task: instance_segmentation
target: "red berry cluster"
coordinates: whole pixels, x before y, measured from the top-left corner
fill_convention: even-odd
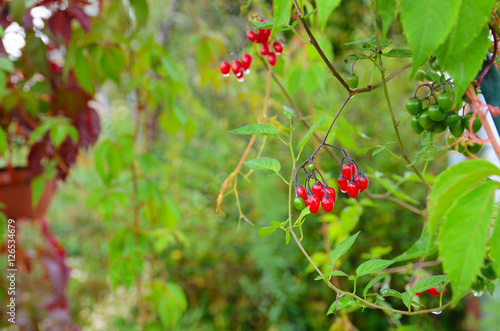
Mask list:
[[[302,210],[308,206],[311,213],[315,214],[320,210],[320,206],[327,212],[332,212],[337,197],[334,188],[328,186],[324,180],[320,172],[318,171],[313,163],[309,163],[306,167],[301,167],[306,173],[307,178],[305,184],[307,186],[301,185],[297,185],[297,177],[295,182],[296,184],[295,190],[296,196],[294,203],[295,209]],[[310,182],[313,179],[315,182],[311,187]],[[317,178],[316,173],[320,176],[322,181]]]
[[[246,36],[251,42],[261,44],[260,50],[261,56],[267,56],[270,65],[273,66],[275,65],[277,60],[277,56],[282,54],[284,46],[280,41],[275,41],[272,46],[274,50],[274,52],[270,50],[270,44],[269,37],[271,33],[271,29],[258,29],[258,31],[256,32],[252,30],[247,31]],[[259,22],[265,22],[265,19],[260,19]]]
[[[342,192],[346,194],[346,191],[351,198],[355,198],[369,186],[369,180],[364,174],[360,166],[351,159],[344,157],[341,164],[341,171],[338,180],[339,187]],[[344,165],[344,161],[346,162]]]
[[[239,82],[243,82],[244,78],[243,79],[244,74],[250,74],[250,68],[252,61],[252,56],[246,53],[241,56],[241,61],[236,58],[230,65],[226,60],[221,62],[220,66],[220,70],[223,76],[227,78],[230,74],[231,69]]]

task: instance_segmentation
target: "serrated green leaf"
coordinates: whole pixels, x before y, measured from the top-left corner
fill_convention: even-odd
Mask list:
[[[313,134],[318,125],[320,124],[323,119],[324,119],[325,115],[322,115],[319,120],[312,125],[304,136],[300,141],[298,145],[299,150],[302,150],[307,142]]]
[[[407,49],[393,49],[386,53],[384,53],[381,55],[388,57],[407,58],[412,57],[412,55],[411,50]]]
[[[452,64],[456,55],[464,51],[467,46],[472,43],[486,25],[491,16],[491,11],[495,4],[496,0],[483,0],[479,1],[475,0],[461,0],[460,7],[458,15],[458,19],[456,23],[448,36],[446,41],[438,51],[439,64],[445,68]]]
[[[479,159],[475,159],[458,163],[440,174],[436,179],[433,189],[429,196],[429,215],[428,222],[429,232],[432,239],[443,218],[447,213],[455,201],[472,187],[483,179],[492,175],[500,175],[500,169],[490,162]]]
[[[278,132],[277,128],[272,125],[264,124],[250,124],[231,131],[229,131],[229,133],[246,135],[259,135],[274,136],[278,136],[279,132]]]
[[[401,2],[401,19],[403,27],[403,31],[407,38],[413,53],[413,62],[410,77],[413,77],[416,72],[427,59],[446,39],[456,21],[460,4],[460,0],[406,0]]]
[[[384,278],[388,276],[386,275],[380,275],[371,280],[366,286],[363,292],[363,297],[365,297],[369,289],[371,289],[371,287]]]
[[[92,76],[92,69],[88,59],[82,50],[76,52],[76,55],[74,68],[74,72],[80,86],[86,91],[92,95],[94,94],[94,86]]]
[[[367,49],[371,49],[369,50],[375,51],[377,47],[376,39],[375,36],[371,36],[356,41],[345,43],[346,46],[352,46]],[[390,46],[392,43],[392,41],[387,41],[387,40],[383,42],[382,42],[380,47],[383,49],[386,47]]]
[[[489,30],[487,25],[483,29],[464,50],[458,53],[449,54],[447,58],[447,62],[445,69],[453,79],[455,87],[455,98],[461,98],[469,85],[476,77],[487,55],[487,51],[491,44],[489,37]],[[438,53],[438,59],[441,60]]]
[[[318,16],[320,25],[320,29],[321,33],[323,33],[325,28],[328,21],[328,19],[333,12],[338,6],[340,4],[341,0],[316,0],[316,4],[318,11]]]
[[[381,295],[385,297],[389,296],[391,297],[395,297],[401,299],[402,299],[402,294],[396,290],[387,288],[384,288],[380,290]]]
[[[422,138],[421,142],[416,155],[415,156],[413,160],[407,167],[411,166],[426,154],[432,145],[433,141],[436,136],[437,135],[433,133],[428,131],[425,131]]]
[[[344,297],[337,298],[337,300],[330,306],[326,315],[334,314],[335,312],[347,307],[348,307],[354,303],[355,301],[352,297],[348,297],[344,296]]]
[[[272,171],[277,173],[281,170],[281,165],[279,161],[275,159],[266,157],[262,157],[248,161],[244,161],[244,164],[248,166],[250,168],[254,170],[267,170]]]
[[[258,234],[260,238],[263,238],[269,235],[275,231],[276,231],[277,227],[273,226],[274,227],[265,227],[261,228],[258,230]]]
[[[335,262],[349,250],[355,241],[360,232],[359,230],[356,234],[352,235],[346,239],[335,248],[332,252],[330,256],[330,259],[333,265]]]
[[[438,275],[434,276],[431,276],[423,278],[419,280],[414,283],[413,284],[410,290],[412,295],[414,295],[417,293],[423,292],[434,287],[440,286],[442,282],[443,283],[448,281],[448,276],[446,275]]]
[[[377,272],[382,270],[388,267],[394,263],[395,262],[390,260],[376,259],[372,259],[361,264],[356,270],[356,274],[358,277],[361,276]]]
[[[381,41],[384,41],[388,31],[393,22],[395,18],[397,6],[396,0],[377,0],[377,11],[380,16],[382,20]]]
[[[488,231],[494,209],[495,193],[499,187],[499,183],[494,181],[486,181],[476,186],[475,188],[458,198],[446,215],[445,219],[442,224],[441,230],[437,240],[441,259],[443,262],[443,269],[448,275],[453,291],[452,306],[455,306],[460,300],[462,295],[468,290],[475,279],[483,262],[486,249],[486,244],[488,237]]]
[[[328,278],[334,276],[342,276],[349,277],[349,275],[344,272],[340,270],[336,270],[329,273],[321,275],[316,277],[315,280],[320,280]]]

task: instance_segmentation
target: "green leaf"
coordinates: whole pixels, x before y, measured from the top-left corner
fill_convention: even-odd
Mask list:
[[[491,16],[491,11],[495,4],[496,0],[483,0],[479,1],[475,0],[461,0],[457,23],[455,24],[446,41],[439,50],[438,55],[440,65],[446,68],[450,65],[453,65],[454,58],[460,53],[464,51],[466,47],[472,43],[486,25]]]
[[[272,125],[264,124],[250,124],[234,130],[230,131],[229,132],[229,133],[246,135],[259,135],[274,136],[278,136],[278,132],[277,128]]]
[[[393,49],[386,53],[384,53],[381,55],[388,57],[407,58],[412,57],[412,55],[411,50],[407,49]]]
[[[389,296],[391,297],[395,297],[401,299],[402,299],[402,294],[396,290],[387,288],[382,288],[380,291],[381,295],[385,297]]]
[[[333,12],[338,6],[340,4],[341,0],[316,0],[316,4],[318,11],[318,16],[320,25],[320,29],[321,33],[323,33],[327,23],[328,23],[328,19]]]
[[[254,170],[269,170],[277,173],[281,170],[281,165],[279,161],[275,159],[266,157],[262,157],[248,161],[244,161],[244,164],[248,166],[250,168]]]
[[[86,56],[83,51],[84,50],[80,50],[76,52],[75,64],[74,67],[74,72],[77,79],[81,87],[90,94],[93,95],[94,93],[94,86],[92,78],[92,69],[90,64]]]
[[[363,297],[365,297],[369,289],[371,289],[371,287],[384,278],[388,276],[386,275],[381,275],[372,279],[366,286],[363,292]]]
[[[120,48],[113,46],[109,46],[111,47],[103,48],[101,59],[101,69],[107,77],[114,81],[118,83],[120,82],[122,72],[124,71],[126,60],[125,56]]]
[[[7,150],[7,137],[6,133],[3,128],[0,127],[0,154],[4,155]]]
[[[332,252],[330,256],[333,265],[334,263],[350,249],[360,232],[359,230],[356,234],[352,235],[346,239],[335,248]]]
[[[488,231],[494,209],[495,193],[499,186],[498,182],[490,180],[480,184],[476,187],[460,197],[448,212],[442,226],[441,231],[438,237],[438,245],[441,258],[443,262],[443,269],[448,275],[453,291],[452,307],[460,301],[462,295],[468,290],[475,279],[483,263],[484,256],[486,251],[486,242],[488,238]]]
[[[401,298],[405,306],[408,308],[410,307],[411,296],[410,293],[406,292],[404,292],[403,294],[402,292]]]
[[[58,124],[51,127],[50,130],[50,138],[56,147],[60,147],[60,146],[68,136],[74,141],[77,142],[78,140],[78,132],[76,128],[70,124],[68,123],[58,123]]]
[[[401,2],[401,19],[403,27],[403,31],[407,38],[413,53],[413,60],[412,71],[410,77],[413,77],[417,70],[438,47],[445,41],[447,36],[456,22],[460,4],[460,0],[406,0]]]
[[[32,194],[31,201],[32,199],[32,207],[36,207],[41,198],[45,188],[46,180],[42,175],[34,178],[30,183]]]
[[[437,252],[437,247],[435,241],[430,242],[431,238],[427,226],[425,226],[422,232],[421,236],[408,250],[400,255],[392,259],[395,262],[408,260],[431,255]]]
[[[258,230],[258,234],[260,238],[263,238],[269,235],[274,232],[277,228],[277,227],[272,226],[274,227],[265,227],[261,228]]]
[[[344,297],[337,298],[335,302],[330,306],[326,315],[334,314],[335,312],[347,307],[351,306],[355,301],[352,297],[348,297],[344,296]]]
[[[384,41],[388,31],[393,22],[395,18],[397,6],[396,0],[377,0],[377,11],[382,19],[381,40]]]
[[[271,29],[273,28],[275,24],[273,19],[270,19],[264,22],[250,22],[253,28],[260,29]]]
[[[320,280],[332,277],[333,276],[342,276],[349,277],[349,275],[344,272],[340,270],[336,270],[329,273],[321,275],[316,277],[315,280]]]
[[[1,57],[0,60],[0,70],[1,70],[8,73],[13,73],[15,69],[13,62],[9,60],[9,59],[5,57]]]
[[[390,260],[376,259],[372,259],[361,264],[356,270],[356,274],[358,277],[361,276],[377,272],[382,270],[388,267],[394,263],[395,262]]]
[[[274,25],[270,37],[271,41],[275,35],[279,28],[288,24],[290,20],[291,12],[291,8],[294,1],[288,0],[273,0],[274,14]]]
[[[300,141],[298,145],[299,150],[302,150],[307,142],[313,134],[318,125],[320,124],[323,119],[324,119],[325,115],[322,115],[319,120],[312,125],[304,136]]]
[[[148,4],[146,0],[130,0],[130,4],[134,11],[134,15],[136,19],[137,23],[137,27],[142,27],[146,25],[147,21],[148,13],[149,9],[148,8]]]
[[[489,176],[494,175],[500,175],[500,169],[490,162],[479,159],[475,159],[458,163],[440,174],[436,179],[434,187],[429,196],[429,217],[428,222],[429,232],[432,238],[443,218],[456,200],[477,183]]]
[[[435,276],[431,276],[423,278],[415,282],[412,286],[410,290],[412,295],[414,295],[417,293],[423,292],[431,288],[440,286],[442,284],[440,283],[445,283],[449,280],[447,275],[437,275]]]
[[[414,159],[407,167],[411,166],[426,154],[429,150],[433,143],[434,139],[437,136],[431,132],[427,131],[425,131],[422,138],[419,148],[416,155],[415,155]]]
[[[376,39],[375,36],[370,36],[356,41],[345,43],[346,46],[352,46],[360,48],[369,49],[373,51],[375,51],[377,47]],[[381,43],[381,49],[383,49],[388,46],[392,44],[392,41],[385,41]]]
[[[489,30],[487,26],[484,26],[483,30],[479,33],[469,45],[461,52],[448,55],[445,69],[450,75],[453,78],[455,86],[455,98],[461,98],[463,95],[467,87],[476,77],[482,66],[484,60],[486,59],[487,51],[491,44],[489,37]],[[438,53],[438,59],[441,60]]]
[[[497,276],[499,276],[500,274],[500,212],[499,212],[495,221],[495,226],[492,235],[490,239],[490,251],[489,255],[490,257],[493,261],[494,270],[495,270]]]
[[[287,118],[290,121],[292,121],[292,115],[295,115],[295,110],[292,108],[285,105],[283,105],[283,113]]]

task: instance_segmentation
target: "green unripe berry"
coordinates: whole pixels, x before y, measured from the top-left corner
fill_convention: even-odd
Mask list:
[[[438,122],[434,122],[434,124],[433,128],[434,132],[439,133],[444,132],[447,128],[447,126],[443,123],[445,122],[440,121]]]
[[[476,133],[481,129],[482,125],[480,120],[478,116],[476,114],[473,124],[473,132]],[[464,125],[466,130],[469,130],[470,128],[470,121],[472,117],[472,113],[469,113],[464,116]]]
[[[414,132],[416,132],[418,134],[422,133],[424,130],[425,129],[421,126],[417,117],[412,117],[411,122],[411,126]]]
[[[457,138],[462,136],[464,132],[464,127],[462,121],[462,119],[457,125],[449,128],[451,133]]]
[[[467,147],[468,152],[472,155],[474,155],[478,153],[482,150],[483,145],[482,144],[474,143],[475,144],[469,145]]]
[[[497,277],[496,273],[494,269],[493,262],[490,260],[489,259],[481,269],[481,274],[488,279],[493,280],[495,280]]]
[[[350,88],[353,89],[357,88],[359,81],[358,77],[354,74],[352,75],[350,75],[347,79],[347,83]]]
[[[427,130],[431,130],[434,124],[434,123],[430,117],[428,112],[426,108],[419,116],[418,119],[419,123],[423,128]]]
[[[428,112],[429,116],[432,120],[437,122],[440,121],[444,120],[446,116],[446,113],[441,109],[439,105],[435,104],[436,105],[430,105],[428,108]]]
[[[461,120],[459,115],[455,112],[448,112],[444,121],[445,125],[451,128],[457,125]]]
[[[307,166],[307,170],[311,172],[315,170],[315,165],[313,163],[309,163]]]
[[[304,209],[305,207],[305,203],[304,199],[300,197],[296,197],[294,200],[294,205],[296,209],[300,211]]]
[[[483,278],[479,276],[477,276],[476,281],[472,284],[471,289],[476,292],[482,292],[484,291],[485,283]]]
[[[420,114],[422,111],[422,100],[418,98],[409,98],[406,103],[406,108],[407,110],[410,114],[415,116]]]
[[[437,96],[437,102],[441,109],[446,112],[451,110],[453,105],[452,98],[448,93],[442,93]]]

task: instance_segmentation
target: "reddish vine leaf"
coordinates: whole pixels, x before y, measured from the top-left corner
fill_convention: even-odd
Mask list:
[[[72,32],[71,28],[71,24],[72,16],[65,10],[58,10],[51,16],[48,22],[49,27],[53,34],[56,38],[60,37],[68,46],[71,41]]]
[[[71,16],[77,20],[85,31],[85,32],[89,33],[90,31],[92,21],[91,20],[90,16],[86,14],[84,10],[80,7],[74,6],[70,6],[68,10],[71,14]]]

